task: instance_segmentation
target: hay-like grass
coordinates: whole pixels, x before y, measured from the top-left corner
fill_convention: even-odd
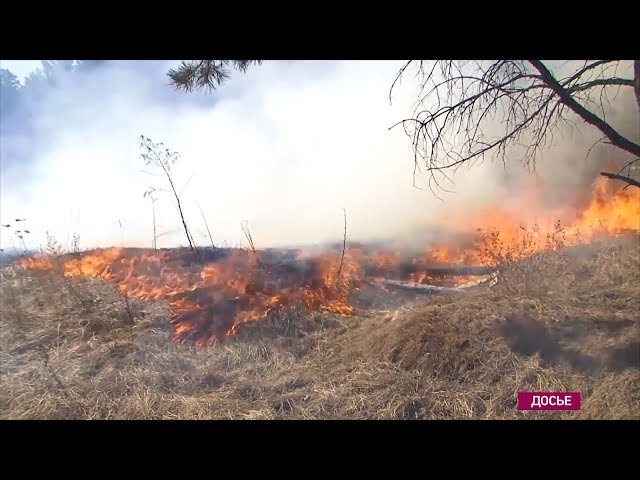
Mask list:
[[[95,279],[63,279],[55,273],[36,273],[8,267],[2,268],[0,340],[1,370],[0,417],[7,419],[516,419],[640,419],[640,254],[635,236],[630,243],[600,245],[546,253],[519,261],[515,269],[501,271],[501,283],[466,294],[429,298],[391,314],[373,312],[349,318],[292,311],[276,313],[263,320],[243,326],[237,333],[212,348],[196,349],[170,341],[167,305],[130,301],[129,308],[115,287]],[[519,412],[516,407],[516,392],[530,390],[581,391],[583,409],[576,412]]]

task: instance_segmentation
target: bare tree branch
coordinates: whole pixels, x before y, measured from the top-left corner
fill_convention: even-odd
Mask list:
[[[612,78],[608,79],[599,79],[581,84],[575,86],[568,89],[567,90],[571,93],[587,90],[594,87],[599,86],[634,86],[634,81],[629,79],[617,78]]]
[[[625,176],[617,174],[605,172],[602,172],[599,174],[607,178],[612,179],[623,181],[627,183],[628,185],[635,186],[639,188],[640,188],[640,182],[632,178]]]
[[[534,170],[537,160],[550,145],[559,129],[577,127],[574,114],[583,121],[598,128],[612,145],[640,156],[640,146],[623,136],[607,122],[605,114],[609,99],[606,92],[612,89],[637,85],[638,73],[632,81],[617,74],[621,60],[586,61],[557,79],[541,61],[498,60],[492,61],[438,60],[427,69],[421,60],[418,65],[419,93],[412,115],[392,127],[402,126],[411,140],[414,153],[414,186],[416,173],[423,171],[429,175],[429,188],[445,189],[438,179],[451,181],[446,171],[456,171],[464,165],[471,167],[489,158],[505,163],[515,160]],[[399,78],[408,70],[409,62],[402,67],[393,83],[392,90],[399,82]]]
[[[594,69],[599,66],[601,66],[608,63],[617,62],[616,60],[600,60],[590,64],[585,60],[585,66],[579,70],[573,75],[567,79],[563,83],[563,87],[570,83],[582,77],[587,71]]]
[[[560,84],[542,62],[538,60],[528,60],[539,72],[545,82],[558,96],[561,102],[566,105],[586,122],[594,126],[599,129],[608,137],[612,144],[637,156],[640,156],[640,146],[624,137],[620,134],[607,123],[596,115],[589,111],[577,102],[571,95],[571,93],[564,88]]]
[[[406,69],[413,61],[414,60],[409,60],[400,70],[390,88],[389,92],[389,96],[390,104],[392,101],[392,93],[394,88],[396,84],[401,78]]]

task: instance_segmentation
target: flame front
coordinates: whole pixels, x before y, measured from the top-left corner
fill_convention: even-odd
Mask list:
[[[499,248],[510,253],[513,258],[528,256],[551,248],[590,243],[600,238],[640,233],[640,189],[622,189],[619,184],[600,177],[595,183],[589,200],[570,207],[544,211],[540,206],[541,200],[539,191],[536,196],[529,191],[526,206],[512,209],[507,206],[494,206],[475,213],[472,217],[466,215],[456,218],[449,218],[453,228],[467,233],[476,232],[473,236],[467,236],[464,244],[429,245],[425,250],[425,259],[435,260],[445,263],[467,265],[487,263],[484,253],[488,250]]]
[[[356,266],[346,254],[340,269],[340,255],[329,254],[301,259],[310,266],[308,274],[295,272],[289,275],[277,266],[264,263],[260,254],[242,250],[234,250],[220,261],[210,262],[202,266],[179,257],[176,251],[144,252],[133,256],[120,248],[110,248],[89,253],[59,263],[62,271],[66,277],[90,276],[100,278],[116,284],[121,293],[139,300],[167,300],[172,312],[171,322],[174,326],[173,339],[182,342],[188,340],[199,346],[211,344],[221,337],[234,333],[241,324],[262,318],[272,311],[288,306],[301,306],[311,310],[320,310],[353,316],[354,311],[347,301],[351,285],[358,280]],[[33,270],[55,270],[56,259],[47,256],[25,258],[21,262],[23,267]]]
[[[562,245],[590,242],[601,235],[638,234],[640,230],[640,190],[621,190],[616,184],[600,179],[596,184],[590,201],[573,211],[562,229],[557,220],[567,217],[567,211],[552,211],[536,217],[534,206],[516,211],[497,206],[477,213],[472,217],[449,218],[446,225],[465,234],[461,240],[439,245],[427,245],[421,258],[414,258],[407,272],[399,267],[405,261],[399,251],[385,250],[367,251],[361,248],[349,248],[342,259],[341,251],[318,254],[299,253],[292,260],[306,267],[298,270],[266,260],[265,253],[234,249],[223,258],[203,264],[185,260],[177,250],[132,252],[119,248],[98,250],[68,258],[39,256],[22,259],[21,266],[34,270],[52,270],[59,267],[66,277],[93,276],[115,283],[122,293],[139,300],[162,300],[168,302],[172,312],[173,338],[177,341],[191,341],[198,346],[212,344],[219,338],[235,333],[240,325],[262,318],[271,312],[289,306],[298,306],[311,310],[353,315],[355,311],[348,301],[350,293],[371,270],[382,271],[406,281],[437,284],[442,279],[434,278],[428,270],[421,270],[419,265],[440,264],[472,265],[486,262],[482,254],[499,238],[500,248],[509,249],[518,256],[525,256]],[[457,276],[454,283],[462,283],[470,278]]]

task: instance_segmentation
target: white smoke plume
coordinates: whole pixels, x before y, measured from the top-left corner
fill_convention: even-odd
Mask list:
[[[247,220],[257,247],[324,243],[340,239],[343,227],[342,209],[346,208],[350,241],[407,237],[433,223],[448,211],[459,211],[514,194],[514,186],[506,182],[501,165],[487,165],[457,174],[455,192],[439,200],[428,190],[413,188],[413,155],[410,143],[401,128],[388,131],[390,126],[408,115],[416,93],[410,79],[396,92],[391,106],[387,94],[402,61],[295,62],[268,62],[238,74],[208,98],[211,106],[195,105],[187,101],[168,107],[150,99],[148,92],[160,88],[172,89],[163,75],[143,77],[125,69],[97,70],[101,82],[84,82],[83,92],[74,83],[73,102],[68,101],[64,88],[47,100],[38,119],[39,131],[46,131],[48,140],[35,148],[29,164],[4,168],[0,186],[0,217],[3,224],[26,217],[31,233],[27,240],[30,249],[44,244],[47,230],[67,245],[73,233],[80,234],[83,249],[116,245],[147,247],[152,245],[151,202],[142,196],[147,187],[167,188],[165,177],[146,174],[138,143],[141,134],[182,154],[174,169],[176,183],[184,188],[182,202],[198,245],[210,243],[197,206],[201,205],[216,244],[247,245],[239,223]],[[584,187],[585,178],[592,179],[594,172],[579,168],[588,148],[598,137],[597,132],[558,140],[538,172],[556,192]],[[169,191],[160,194],[156,207],[160,248],[187,244]],[[11,229],[0,229],[3,247],[15,243]],[[163,62],[158,71],[166,72],[170,64]],[[109,91],[91,85],[111,85]],[[522,169],[510,174],[522,178]]]

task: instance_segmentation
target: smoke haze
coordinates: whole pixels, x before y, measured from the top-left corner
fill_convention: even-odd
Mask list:
[[[354,241],[409,236],[428,229],[445,214],[509,199],[517,201],[519,188],[531,179],[521,167],[504,172],[502,165],[489,164],[458,172],[454,193],[437,200],[429,190],[413,188],[413,152],[403,129],[387,129],[410,112],[416,93],[410,77],[394,95],[393,105],[389,105],[388,90],[403,61],[295,62],[268,62],[237,75],[212,95],[174,93],[165,76],[170,62],[150,62],[152,69],[102,68],[85,75],[82,82],[64,83],[38,107],[37,135],[5,134],[3,140],[0,215],[3,224],[26,217],[31,234],[27,239],[29,249],[45,244],[47,230],[68,245],[74,232],[80,235],[82,248],[119,245],[148,247],[152,245],[151,201],[142,195],[148,187],[167,188],[166,180],[140,159],[139,136],[144,135],[182,154],[174,168],[175,182],[183,190],[182,204],[197,243],[205,246],[209,241],[197,205],[202,208],[217,244],[246,245],[239,223],[247,220],[257,247],[322,243],[339,239],[343,229],[342,207],[347,210],[349,239]],[[603,164],[615,160],[609,148],[595,149],[585,162],[586,151],[601,135],[586,126],[581,134],[558,136],[537,173],[550,203],[556,204],[588,186]],[[160,248],[186,243],[170,192],[159,193],[156,208]],[[621,92],[610,113],[622,132],[638,137],[638,115],[633,97]],[[12,229],[1,229],[2,247],[16,244]]]

